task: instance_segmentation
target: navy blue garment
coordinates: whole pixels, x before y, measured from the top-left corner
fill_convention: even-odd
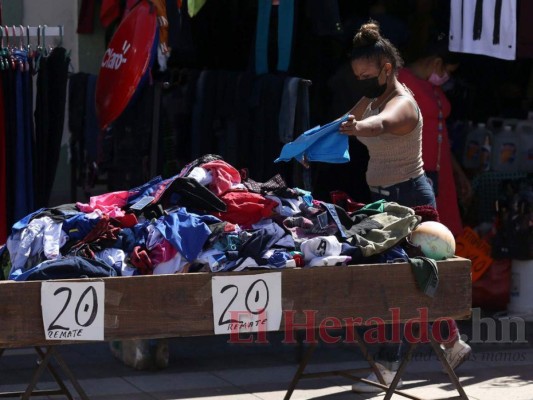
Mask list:
[[[350,161],[348,143],[348,136],[339,133],[339,128],[342,122],[347,121],[347,115],[340,119],[322,126],[317,126],[305,132],[292,142],[289,143],[284,146],[279,157],[274,162],[289,161],[293,158],[301,162],[304,156],[307,161],[318,161],[332,163],[344,163]]]
[[[128,191],[128,200],[126,204],[131,205],[144,197],[148,195],[152,195],[155,190],[156,186],[163,181],[162,176],[156,176],[149,181],[137,187],[133,188]]]
[[[16,112],[14,99],[16,94],[15,83],[15,71],[9,68],[1,72],[1,74],[4,102],[4,108],[3,112],[5,128],[5,149],[15,149],[16,125],[14,116]],[[12,225],[17,220],[13,217],[14,207],[14,189],[16,172],[15,165],[15,161],[17,154],[13,151],[5,151],[6,182],[6,187],[1,189],[5,191],[6,199],[6,219],[5,224],[6,228]]]
[[[401,261],[405,262],[409,262],[409,257],[406,252],[401,245],[396,245],[377,255],[375,257],[372,261],[372,263],[386,263],[401,262]]]
[[[247,231],[252,233],[250,237],[244,242],[238,252],[239,259],[227,263],[226,269],[231,270],[239,266],[239,262],[249,257],[253,258],[258,265],[264,265],[268,264],[268,258],[265,258],[265,253],[274,247],[285,249],[294,249],[295,245],[292,236],[275,223],[272,223],[259,229],[252,231]]]
[[[68,236],[70,241],[77,241],[81,240],[89,234],[97,224],[100,218],[88,218],[85,213],[79,213],[67,219],[63,222],[62,229]]]
[[[133,250],[135,246],[144,244],[144,238],[137,239],[135,235],[135,230],[131,228],[123,228],[118,235],[117,241],[111,247],[123,250],[126,254],[130,254]]]
[[[118,276],[115,269],[101,261],[77,256],[71,256],[54,260],[47,260],[28,270],[18,275],[10,275],[9,279],[17,281],[47,280],[56,279],[71,279],[89,277],[87,278],[100,277],[107,277]]]
[[[33,127],[31,115],[32,103],[32,97],[31,92],[32,88],[29,71],[21,71],[18,67],[15,76],[15,83],[16,91],[15,95],[16,125],[15,161],[14,170],[15,174],[14,197],[14,208],[13,216],[16,221],[23,217],[34,209],[34,193],[33,188],[34,184],[33,167],[34,154],[33,131]],[[27,56],[26,52],[20,51],[14,51],[14,56],[17,63],[27,63]]]
[[[35,131],[36,145],[35,160],[36,164],[35,173],[35,202],[37,207],[47,206],[55,179],[56,172],[60,154],[64,123],[65,108],[67,92],[68,69],[70,61],[66,49],[62,47],[55,47],[48,56],[40,56],[39,69],[37,77],[37,84],[36,105],[34,114],[35,118]]]
[[[436,206],[436,201],[432,186],[424,173],[418,177],[410,179],[404,182],[389,186],[385,188],[379,187],[370,187],[372,202],[383,200],[390,202],[395,202],[404,206],[409,207],[424,205],[429,205],[435,208]]]

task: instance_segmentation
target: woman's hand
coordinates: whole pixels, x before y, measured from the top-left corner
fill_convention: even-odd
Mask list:
[[[352,136],[356,134],[356,128],[357,122],[354,116],[352,115],[348,115],[347,120],[341,123],[339,130],[340,133]]]

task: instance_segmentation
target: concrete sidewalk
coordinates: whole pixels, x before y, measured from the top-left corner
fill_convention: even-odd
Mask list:
[[[170,363],[166,369],[154,371],[137,371],[124,365],[112,356],[107,343],[102,343],[62,346],[60,352],[75,374],[83,388],[91,399],[117,400],[122,399],[229,399],[282,399],[297,367],[301,348],[296,345],[281,344],[282,337],[277,333],[268,337],[270,345],[258,345],[228,344],[225,337],[178,338],[170,340]],[[482,343],[472,346],[474,351],[473,357],[459,368],[457,373],[469,398],[479,400],[533,400],[533,347],[530,339],[528,343],[499,345]],[[458,395],[446,374],[442,373],[440,364],[428,345],[420,345],[404,377],[404,390],[421,398],[432,399],[452,397]],[[333,400],[354,399],[381,399],[383,395],[359,395],[351,392],[351,381],[344,378],[332,377],[301,380],[290,399],[329,399]],[[23,390],[35,365],[36,355],[33,349],[7,350],[0,359],[0,391]],[[332,345],[320,344],[317,349],[306,372],[322,371],[366,367],[359,350],[353,345],[340,344]],[[55,384],[49,375],[45,375],[38,384],[39,389],[54,388]]]

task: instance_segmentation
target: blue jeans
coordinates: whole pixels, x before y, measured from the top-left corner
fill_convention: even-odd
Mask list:
[[[371,197],[372,201],[375,201],[383,199],[390,202],[395,202],[406,207],[410,207],[428,205],[436,207],[436,201],[432,186],[425,174],[419,176],[397,184],[385,187],[377,186],[370,186]]]
[[[369,187],[372,201],[375,201],[383,199],[390,202],[395,202],[406,207],[410,207],[428,205],[436,207],[436,201],[432,186],[425,174],[419,176],[397,184],[385,187]],[[385,343],[380,345],[376,357],[378,361],[396,362],[400,360],[402,349],[402,343]],[[400,328],[401,338],[403,341],[403,323]],[[391,328],[388,324],[385,331],[390,334]]]

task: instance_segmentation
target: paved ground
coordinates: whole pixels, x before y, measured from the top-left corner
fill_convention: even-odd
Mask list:
[[[270,345],[256,345],[228,344],[225,337],[179,338],[170,340],[170,365],[163,370],[139,371],[126,366],[112,356],[106,343],[63,346],[60,351],[91,399],[119,400],[170,399],[257,399],[282,399],[298,364],[299,350],[298,345],[285,345],[281,343],[281,333],[269,335]],[[533,400],[533,325],[527,324],[526,343],[473,343],[474,355],[472,359],[461,366],[457,372],[469,398],[477,400]],[[429,347],[421,345],[408,369],[404,379],[404,389],[409,393],[428,399],[449,398],[457,394]],[[331,377],[301,380],[291,399],[343,400],[348,399],[382,399],[383,395],[358,395],[350,391],[351,382],[344,378]],[[30,349],[7,350],[0,360],[0,391],[21,390],[29,378],[36,359],[35,353]],[[309,371],[318,371],[364,367],[360,352],[351,345],[321,345],[316,349]],[[46,375],[39,384],[39,388],[54,387],[51,377]],[[463,332],[468,331],[468,327],[462,327]]]

